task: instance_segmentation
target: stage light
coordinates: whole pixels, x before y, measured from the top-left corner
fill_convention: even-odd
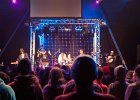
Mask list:
[[[96,4],[99,4],[101,2],[98,0],[96,0]]]
[[[63,30],[67,31],[71,31],[71,29],[70,28],[66,28]]]
[[[98,4],[102,2],[102,0],[96,0],[96,4]]]
[[[82,31],[83,30],[81,26],[75,26],[75,31]]]
[[[39,26],[36,26],[35,30],[39,30]]]
[[[15,5],[16,1],[17,0],[12,0],[12,4],[13,2]]]
[[[50,26],[49,29],[50,31],[54,31],[55,29],[55,27],[54,26]]]

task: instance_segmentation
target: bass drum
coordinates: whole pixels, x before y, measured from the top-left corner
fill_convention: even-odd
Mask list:
[[[39,67],[43,68],[44,69],[49,66],[49,62],[40,62]]]

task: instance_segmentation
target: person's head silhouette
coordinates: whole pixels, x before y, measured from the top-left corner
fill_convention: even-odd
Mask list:
[[[25,58],[21,60],[20,61],[17,66],[17,70],[19,74],[24,75],[26,75],[31,74],[32,70],[31,69],[31,62],[27,59]]]
[[[79,87],[84,86],[84,87],[92,85],[93,80],[95,80],[98,74],[97,67],[97,65],[92,58],[88,55],[81,55],[77,57],[74,62],[72,66],[72,78],[74,79],[77,86],[77,87],[79,86],[81,86]]]
[[[93,80],[95,80],[98,74],[97,65],[92,58],[93,57],[91,57],[87,55],[81,55],[79,56],[75,59],[73,64],[72,67],[72,79],[73,77],[75,84],[76,82],[76,91],[70,93],[65,95],[61,95],[55,98],[55,100],[81,100],[85,98],[87,99],[85,100],[116,100],[115,97],[114,97],[110,95],[98,93],[94,91],[94,88],[97,87],[93,85]]]

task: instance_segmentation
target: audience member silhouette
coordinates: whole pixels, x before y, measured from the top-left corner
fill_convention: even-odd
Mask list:
[[[102,83],[102,79],[104,74],[102,67],[98,67],[98,76],[96,80],[94,80],[94,83],[100,86],[103,91],[103,93],[107,93],[107,89],[108,87]]]
[[[104,74],[102,79],[102,83],[108,86],[108,85],[114,81],[114,75],[112,76],[110,69],[108,66],[104,66],[102,67],[103,69]]]
[[[93,84],[93,80],[95,80],[98,74],[97,67],[96,63],[94,61],[90,56],[86,55],[80,55],[82,56],[78,56],[75,60],[72,66],[72,77],[75,81],[76,85],[76,91],[70,93],[65,95],[61,95],[55,98],[55,100],[115,100],[115,97],[114,97],[110,95],[97,93],[92,91],[94,90],[94,88]]]
[[[66,83],[64,89],[63,94],[67,94],[71,92],[74,92],[76,89],[76,85],[74,80],[72,78],[70,81]],[[94,88],[93,92],[94,91],[99,93],[103,93],[103,91],[101,87],[97,84],[93,82]]]
[[[10,78],[9,75],[4,72],[0,71],[0,78],[6,83],[4,84],[8,84],[10,82]]]
[[[62,70],[61,69],[57,67],[53,67],[50,72],[49,76],[49,80],[48,84],[43,87],[43,92],[45,100],[54,100],[55,97],[62,94],[63,92],[65,81]]]
[[[31,74],[32,72],[31,68],[31,64],[29,60],[27,59],[23,59],[18,63],[17,70],[19,75],[14,79],[14,81],[9,84],[13,89],[15,91],[16,97],[17,100],[44,100],[41,86],[37,77],[36,76]]]
[[[69,66],[65,65],[64,64],[61,68],[65,79],[68,83],[69,80],[71,80],[71,70]]]
[[[126,90],[125,95],[125,100],[140,100],[140,64],[138,65],[137,65],[134,71],[133,77],[134,83],[129,84]]]
[[[114,71],[115,81],[109,85],[108,89],[108,93],[114,95],[115,96],[117,100],[124,100],[124,97],[126,89],[128,85],[126,81],[125,82],[126,70],[123,66],[124,65],[120,65],[118,66],[114,69]]]
[[[134,70],[128,70],[128,73],[127,71],[125,79],[128,84],[134,83],[133,82],[133,76]]]
[[[16,100],[15,93],[11,87],[5,84],[3,80],[0,78],[0,100]]]

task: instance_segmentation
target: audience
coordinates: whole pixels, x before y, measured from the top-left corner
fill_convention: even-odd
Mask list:
[[[129,85],[130,84],[133,83],[133,75],[134,71],[132,70],[128,70],[128,71],[126,75],[125,79]]]
[[[29,60],[27,59],[22,59],[18,64],[17,68],[18,74],[17,78],[16,76],[13,82],[9,83],[9,84],[13,89],[15,91],[16,97],[17,100],[44,100],[41,86],[38,79],[35,75],[31,75],[32,71],[31,70],[31,64]]]
[[[68,82],[67,82],[64,88],[63,94],[67,94],[71,92],[74,92],[76,89],[76,85],[74,80],[72,79]],[[93,92],[94,91],[99,93],[103,93],[103,91],[101,87],[97,84],[93,82],[94,88]]]
[[[38,75],[40,82],[41,86],[43,87],[47,84],[49,79],[49,74],[51,69],[52,68],[48,67],[44,69],[41,68],[39,71]]]
[[[67,81],[71,80],[71,72],[70,67],[66,65],[62,65],[61,69],[62,69],[64,76],[64,77],[66,80]]]
[[[114,75],[112,76],[110,69],[108,66],[103,66],[103,70],[104,74],[102,79],[102,83],[108,86],[108,85],[114,81]]]
[[[0,71],[0,77],[7,85],[10,81],[10,79],[9,75],[4,72]]]
[[[1,78],[0,76],[0,100],[16,100],[15,94],[12,88],[4,83],[4,82]]]
[[[53,67],[50,72],[49,79],[49,80],[48,84],[43,87],[43,92],[45,100],[54,100],[55,97],[61,94],[63,94],[63,92],[65,81],[62,71],[59,67]]]
[[[74,79],[76,86],[76,91],[70,93],[65,95],[61,95],[55,98],[55,100],[84,100],[82,99],[91,100],[115,100],[115,97],[114,97],[110,95],[97,93],[95,92],[93,92],[94,87],[93,84],[93,80],[95,80],[98,74],[97,67],[97,66],[93,59],[89,56],[85,55],[80,55],[82,56],[78,56],[75,60],[72,66],[72,78]]]
[[[14,70],[5,72],[5,70],[1,70],[0,73],[0,100],[81,100],[85,99],[88,100],[140,100],[140,94],[139,96],[140,86],[140,65],[137,65],[134,71],[129,69],[127,73],[126,74],[126,70],[123,65],[120,65],[114,68],[114,75],[112,75],[110,70],[108,66],[99,67],[89,55],[88,55],[82,54],[84,55],[79,55],[74,61],[71,67],[70,67],[66,65],[61,66],[58,64],[53,65],[55,66],[44,68],[46,69],[42,69],[39,67],[35,67],[35,71],[31,71],[31,63],[28,58],[27,60],[26,58],[21,60],[15,68],[14,66]]]
[[[127,86],[128,85],[126,81],[125,82],[126,69],[121,65],[119,66],[117,66],[114,70],[115,81],[109,85],[108,89],[108,93],[114,95],[115,96],[117,100],[124,100],[124,97]]]
[[[134,83],[129,84],[126,90],[125,95],[125,100],[140,100],[140,64],[138,65],[137,65],[134,71],[133,77]]]
[[[97,84],[102,88],[103,92],[103,93],[107,93],[107,86],[103,84],[102,83],[103,74],[103,70],[102,67],[98,67],[98,76],[96,80],[94,80],[94,83]]]

